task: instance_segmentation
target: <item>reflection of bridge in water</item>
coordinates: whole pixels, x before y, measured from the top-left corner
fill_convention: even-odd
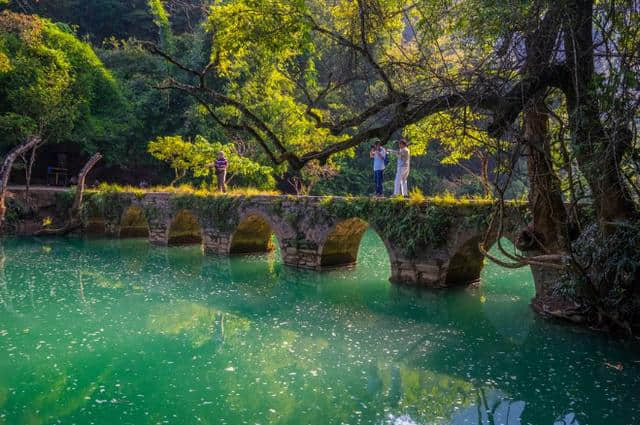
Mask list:
[[[138,194],[119,193],[89,193],[86,199],[89,215],[88,228],[113,236],[146,235],[152,244],[163,245],[186,243],[201,243],[205,253],[223,255],[266,252],[273,249],[273,234],[280,248],[283,263],[294,267],[319,270],[350,266],[356,263],[361,239],[366,229],[371,228],[379,235],[385,246],[391,262],[391,280],[417,286],[439,288],[465,285],[478,280],[485,260],[477,246],[485,236],[493,205],[485,203],[467,203],[463,205],[436,204],[428,202],[417,203],[403,200],[388,199],[270,196],[236,197],[154,193]],[[506,207],[507,226],[504,235],[509,238],[523,222],[524,206]]]
[[[484,301],[478,294],[481,288],[468,291],[459,291],[446,295],[436,291],[423,291],[403,285],[376,285],[358,284],[346,289],[343,279],[333,279],[322,273],[306,273],[276,264],[273,257],[260,261],[250,258],[229,260],[196,256],[193,249],[171,251],[148,249],[136,241],[137,253],[126,250],[121,257],[125,263],[135,254],[153,264],[170,264],[186,275],[207,277],[226,284],[243,295],[241,299],[209,297],[206,303],[215,310],[225,311],[228,317],[250,320],[267,312],[281,319],[282,329],[291,334],[307,335],[313,323],[299,317],[297,312],[330,300],[340,313],[324,315],[323,326],[314,332],[314,341],[332,341],[336,337],[331,333],[339,329],[347,335],[350,329],[344,329],[344,322],[351,323],[358,332],[380,333],[381,340],[390,330],[375,316],[382,313],[385,324],[402,319],[405,333],[417,337],[399,351],[388,352],[380,341],[380,360],[363,369],[366,377],[366,389],[372,397],[394,406],[407,405],[421,399],[419,411],[427,417],[452,414],[449,424],[515,425],[526,422],[526,412],[548,417],[548,405],[524,396],[514,397],[513,393],[531,395],[533,381],[541,388],[551,387],[556,379],[578,389],[587,383],[573,384],[571,370],[561,377],[541,373],[538,367],[523,367],[519,351],[529,352],[549,344],[544,322],[536,321],[531,311],[522,308],[522,304],[510,305],[491,295]],[[509,393],[498,391],[501,383],[485,384],[487,370],[493,370],[509,381]],[[572,394],[568,391],[566,395],[553,401],[555,406],[564,409],[570,405]],[[416,424],[410,416],[402,416],[384,423],[403,425]],[[572,421],[547,423],[552,424],[580,425],[571,413],[561,413]],[[589,343],[571,335],[569,346]],[[473,359],[467,359],[459,354],[473,346]],[[205,285],[203,291],[217,293],[216,287]],[[462,402],[452,413],[450,409],[459,397]],[[582,351],[578,350],[570,356],[577,362]],[[457,332],[442,332],[454,323]],[[180,262],[171,261],[177,255]],[[518,375],[518,381],[508,377]],[[440,407],[444,412],[433,412]]]

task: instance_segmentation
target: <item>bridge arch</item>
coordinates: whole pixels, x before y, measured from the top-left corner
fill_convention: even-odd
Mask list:
[[[275,248],[273,241],[274,234],[280,245],[286,236],[280,230],[280,226],[272,218],[258,210],[249,210],[241,214],[239,221],[230,238],[228,252],[231,254],[242,254],[261,253],[273,251]]]
[[[182,245],[201,244],[203,240],[203,228],[196,215],[191,211],[187,209],[179,210],[169,224],[167,232],[168,232],[167,241],[168,245]]]
[[[138,205],[131,205],[123,211],[120,221],[119,232],[119,237],[122,238],[149,237],[149,224],[143,208]]]
[[[479,244],[484,240],[485,234],[475,234],[465,240],[461,243],[454,245],[454,249],[450,253],[450,258],[447,269],[445,281],[445,285],[449,287],[464,286],[471,284],[476,283],[480,280],[481,273],[486,261],[485,256],[479,251]],[[491,249],[498,241],[496,237],[492,237],[488,241],[487,249]],[[516,242],[514,238],[511,234],[505,234],[502,237],[512,243]]]
[[[372,228],[380,238],[385,246],[388,255],[391,262],[396,258],[387,240],[382,236],[380,232],[363,219],[356,217],[352,217],[335,223],[325,234],[318,251],[319,255],[319,268],[321,269],[352,266],[356,265],[362,239],[367,229]]]

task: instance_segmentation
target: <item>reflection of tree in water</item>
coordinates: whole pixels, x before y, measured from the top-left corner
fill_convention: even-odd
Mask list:
[[[475,400],[474,388],[472,384],[463,380],[448,375],[411,367],[406,364],[393,362],[387,363],[379,362],[377,368],[369,373],[373,375],[371,382],[380,379],[379,394],[385,405],[389,406],[395,410],[399,409],[406,410],[407,406],[411,406],[411,414],[422,421],[432,421],[447,417],[451,415],[452,406],[471,406]]]
[[[559,418],[555,421],[553,425],[580,425],[577,418],[575,413],[569,413],[560,418]]]
[[[11,297],[9,292],[8,287],[7,281],[5,273],[5,260],[4,247],[0,244],[0,302],[9,313],[16,313],[11,303]]]
[[[495,390],[488,390],[480,388],[476,390],[476,401],[475,405],[466,407],[454,413],[451,417],[451,423],[454,425],[465,425],[469,424],[488,425],[520,425],[522,416],[525,406],[525,401],[513,401],[509,400],[499,392]]]
[[[216,352],[220,350],[227,337],[232,337],[246,330],[249,326],[248,320],[214,309],[202,304],[186,301],[179,301],[174,303],[160,305],[153,309],[147,320],[147,327],[154,332],[164,335],[180,335],[186,338],[195,349],[209,344],[214,344]]]
[[[512,296],[497,294],[489,294],[486,297],[482,295],[483,303],[483,315],[490,321],[497,332],[505,339],[514,344],[519,345],[524,344],[530,331],[535,319],[532,309],[524,309],[520,303],[511,302],[507,302]]]
[[[113,373],[114,365],[103,366],[97,376],[87,377],[86,381],[80,384],[78,380],[72,378],[78,374],[74,368],[53,369],[48,362],[44,362],[34,370],[30,370],[30,375],[39,377],[32,385],[41,386],[43,390],[28,392],[29,398],[24,401],[24,405],[29,407],[16,412],[13,423],[40,425],[51,423],[52,418],[68,419],[78,412],[92,404],[94,408],[96,403],[104,402],[108,400],[98,400],[97,391],[101,383],[107,381]]]
[[[476,424],[480,425],[521,425],[526,403],[521,400],[515,401],[511,400],[499,391],[492,389],[488,390],[483,388],[476,389],[477,395],[476,405],[467,407],[453,414],[451,418],[451,425],[458,425]],[[555,420],[553,425],[580,425],[574,413],[569,413]]]
[[[91,308],[91,303],[87,299],[85,295],[85,285],[82,271],[78,270],[76,271],[78,283],[78,289],[79,299],[84,311],[92,316],[93,316],[93,311]]]
[[[225,313],[221,312],[216,312],[215,325],[212,341],[214,347],[214,351],[219,352],[222,350],[224,342],[225,335],[224,334],[224,321]]]

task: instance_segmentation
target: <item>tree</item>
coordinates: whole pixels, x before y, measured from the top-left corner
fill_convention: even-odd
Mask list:
[[[125,40],[132,37],[140,39],[155,40],[157,35],[153,16],[148,7],[149,0],[132,0],[128,2],[117,0],[94,0],[90,1],[74,0],[41,1],[37,0],[4,0],[0,2],[0,7],[9,8],[15,12],[45,16],[56,22],[65,22],[76,27],[80,35],[88,37],[97,45],[113,37],[119,40]],[[204,15],[210,0],[163,0],[164,6],[174,17],[173,26],[178,33],[189,31],[198,25]]]
[[[219,151],[224,151],[228,161],[228,182],[231,182],[234,178],[239,177],[256,187],[264,189],[270,189],[274,187],[275,183],[273,176],[273,170],[239,154],[233,145],[216,142],[210,142],[198,135],[193,142],[184,139],[180,136],[164,136],[150,142],[148,146],[149,153],[154,157],[169,164],[174,171],[175,176],[171,183],[172,186],[186,177],[190,172],[193,177],[208,177],[212,175],[212,169],[211,165]]]
[[[195,156],[198,154],[197,149],[193,144],[183,140],[181,136],[169,136],[165,137],[161,137],[149,143],[148,148],[148,152],[155,158],[168,163],[174,171],[175,176],[170,185],[174,186],[177,182],[185,177],[188,171],[192,169],[192,164]]]
[[[500,141],[489,136],[481,126],[484,117],[466,107],[444,112],[436,113],[417,123],[408,126],[403,129],[403,133],[411,142],[413,155],[422,155],[426,153],[427,147],[431,141],[437,140],[447,154],[440,160],[442,164],[459,166],[476,179],[482,187],[482,191],[485,196],[492,196],[494,191],[490,177],[490,159],[498,159],[498,153],[501,149]],[[477,171],[464,162],[473,158],[480,158],[480,166]],[[499,166],[505,164],[493,164]]]
[[[634,2],[613,5],[590,0],[514,2],[452,1],[337,1],[328,6],[323,2],[237,0],[213,4],[208,26],[214,41],[209,64],[199,68],[189,67],[155,45],[148,48],[191,76],[184,79],[168,78],[162,87],[191,94],[219,125],[252,138],[273,162],[298,170],[314,160],[322,164],[337,156],[351,154],[354,148],[376,136],[386,142],[397,132],[437,114],[469,109],[490,138],[511,141],[490,155],[506,159],[507,171],[499,191],[503,196],[519,161],[526,155],[533,222],[523,234],[523,246],[537,256],[510,255],[514,267],[528,265],[584,274],[585,262],[575,260],[572,244],[576,237],[568,220],[549,140],[547,95],[560,92],[566,101],[571,138],[570,149],[595,205],[599,238],[603,241],[620,230],[618,223],[637,222],[637,209],[621,169],[632,142],[636,107],[639,40],[637,28],[630,29],[637,7]],[[612,294],[611,276],[590,267],[589,278],[593,303],[599,310],[598,317],[603,317],[600,301]],[[637,274],[627,273],[626,293]]]
[[[194,139],[198,134],[210,140],[226,141],[226,136],[220,128],[211,124],[191,97],[182,93],[174,93],[167,91],[158,91],[155,87],[167,74],[182,77],[181,71],[168,67],[166,62],[142,49],[135,40],[124,40],[110,39],[96,51],[105,65],[119,82],[127,105],[126,116],[119,137],[109,145],[101,148],[107,162],[118,165],[123,172],[123,177],[132,183],[151,179],[163,180],[162,172],[158,173],[157,163],[147,153],[147,145],[149,141],[167,135],[180,135],[188,139]],[[175,33],[167,20],[168,11],[175,10],[171,2],[151,2],[145,12],[154,16],[162,46],[170,50],[183,61],[193,66],[203,66],[207,61],[209,49],[209,41],[202,25],[195,22],[191,31],[179,34]]]
[[[63,141],[75,142],[85,151],[93,151],[116,137],[122,102],[117,82],[105,68],[88,44],[79,40],[66,26],[54,24],[49,21],[35,16],[18,14],[6,11],[0,13],[0,41],[7,64],[0,73],[0,128],[5,150],[30,136],[36,136],[41,142],[33,148],[27,162],[27,183],[35,157],[35,149],[43,143]]]
[[[39,143],[39,139],[36,137],[30,137],[22,144],[12,149],[5,158],[0,169],[0,229],[4,224],[6,209],[5,200],[8,183],[13,163],[18,156],[27,150],[32,149]]]

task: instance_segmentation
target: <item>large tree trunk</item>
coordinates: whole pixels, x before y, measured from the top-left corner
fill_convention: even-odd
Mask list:
[[[593,85],[595,76],[593,35],[593,0],[570,0],[568,4],[568,22],[566,26],[564,43],[567,48],[567,60],[572,80],[565,90],[569,112],[574,149],[579,166],[589,185],[595,205],[601,232],[609,233],[611,223],[636,217],[636,210],[620,171],[620,161],[629,148],[631,140],[629,132],[625,127],[606,129],[601,120],[600,103],[594,94]]]
[[[102,157],[101,153],[96,153],[83,167],[78,176],[75,198],[69,213],[69,218],[66,224],[62,228],[56,229],[43,229],[36,234],[40,235],[65,235],[81,227],[82,226],[81,213],[81,209],[85,186],[85,180],[88,173],[93,167]]]
[[[524,138],[526,143],[529,184],[529,202],[533,219],[531,232],[520,242],[530,246],[520,246],[521,249],[540,251],[546,253],[565,253],[569,251],[568,230],[568,217],[562,197],[560,182],[553,169],[551,158],[548,124],[549,119],[545,111],[543,100],[539,98],[524,111]]]
[[[35,145],[31,150],[31,154],[28,162],[26,165],[25,175],[26,179],[25,186],[25,195],[28,199],[31,183],[32,171],[36,156],[36,152],[39,145]]]
[[[628,122],[616,122],[616,112],[608,114],[607,123],[603,122],[605,114],[610,111],[600,109],[609,102],[598,97],[598,76],[595,70],[593,34],[593,0],[567,0],[564,4],[564,41],[566,61],[570,77],[562,87],[566,97],[572,141],[572,149],[581,172],[585,177],[590,190],[597,217],[597,223],[585,229],[574,242],[570,266],[567,270],[575,291],[571,298],[572,304],[579,305],[580,315],[591,323],[625,330],[629,333],[640,330],[640,294],[637,283],[640,279],[640,273],[634,266],[640,263],[637,238],[638,213],[621,173],[621,160],[630,148],[631,134],[627,127]]]
[[[524,140],[527,157],[529,188],[529,202],[532,214],[532,222],[529,228],[524,230],[518,239],[518,247],[525,251],[538,254],[563,254],[568,252],[568,219],[562,196],[560,181],[554,171],[551,158],[549,127],[549,120],[544,101],[544,94],[538,94],[528,103],[523,112]],[[544,5],[541,1],[537,6],[539,10],[537,20],[532,22],[535,27],[528,35],[525,41],[527,58],[523,70],[525,74],[536,75],[549,64],[555,47],[560,24],[561,10],[555,5],[543,16]]]
[[[13,148],[7,155],[0,169],[0,229],[4,224],[6,210],[5,199],[10,175],[13,164],[16,158],[30,149],[35,147],[42,139],[38,136],[29,136],[26,141],[22,144]]]

